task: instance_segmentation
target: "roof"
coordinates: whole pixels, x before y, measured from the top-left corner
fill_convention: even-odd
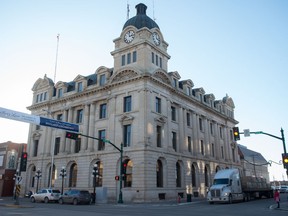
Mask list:
[[[136,10],[137,8],[137,12],[136,16],[133,17],[126,21],[126,22],[123,27],[123,29],[124,29],[129,26],[133,26],[137,28],[138,29],[142,29],[140,28],[146,27],[149,29],[156,28],[160,29],[156,22],[146,15],[146,11],[147,7],[145,4],[141,3],[135,6]]]

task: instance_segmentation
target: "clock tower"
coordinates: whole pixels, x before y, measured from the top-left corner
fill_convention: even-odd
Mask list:
[[[167,52],[168,43],[164,39],[159,27],[156,22],[146,15],[147,6],[141,3],[136,5],[137,15],[127,20],[123,27],[120,37],[116,38],[113,42],[115,43],[115,50],[110,53],[114,58],[114,73],[116,74],[120,71],[125,70],[129,68],[140,73],[148,73],[152,74],[157,71],[161,70],[167,73],[168,69],[168,60],[171,58]]]

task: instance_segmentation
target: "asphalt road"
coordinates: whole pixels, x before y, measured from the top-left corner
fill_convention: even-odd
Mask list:
[[[288,216],[288,202],[287,198],[288,194],[281,194],[281,209],[275,209],[276,205],[273,199],[267,199],[253,200],[249,202],[244,202],[229,204],[218,204],[210,205],[204,200],[193,201],[189,203],[184,202],[180,203],[167,202],[136,204],[107,204],[85,205],[61,205],[57,203],[30,203],[28,199],[20,199],[20,206],[14,206],[14,201],[5,199],[6,200],[0,200],[0,216],[23,216],[27,215],[36,216],[80,216],[113,216],[125,216],[129,215],[136,216],[165,216],[169,215],[184,216],[192,215],[199,216],[213,216],[217,215],[226,216],[264,216],[276,215],[279,216]]]

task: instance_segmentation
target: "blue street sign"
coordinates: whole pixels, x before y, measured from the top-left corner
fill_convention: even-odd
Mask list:
[[[50,127],[66,130],[75,132],[79,132],[79,125],[66,122],[56,120],[42,117],[40,117],[40,125]]]

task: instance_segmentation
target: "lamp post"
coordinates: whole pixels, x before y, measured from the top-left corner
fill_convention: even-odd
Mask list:
[[[64,181],[65,176],[66,178],[66,170],[64,166],[63,166],[60,171],[60,177],[62,177],[62,181],[61,194],[63,195]]]
[[[98,178],[99,174],[98,166],[96,162],[93,167],[92,173],[93,179],[93,203],[96,203],[96,178]]]
[[[36,192],[37,193],[38,192],[39,180],[40,178],[41,180],[42,174],[42,173],[40,169],[38,168],[36,172],[35,176],[37,179]]]

